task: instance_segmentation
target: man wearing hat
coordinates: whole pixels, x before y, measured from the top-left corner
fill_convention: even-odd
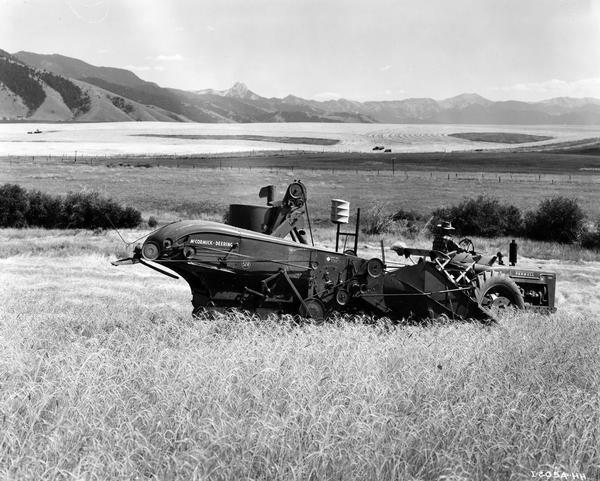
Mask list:
[[[436,251],[444,252],[444,253],[460,251],[462,250],[454,241],[452,238],[452,234],[455,230],[449,221],[442,221],[436,225],[434,232],[433,246],[432,249]]]

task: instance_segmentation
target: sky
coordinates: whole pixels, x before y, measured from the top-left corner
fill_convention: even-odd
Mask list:
[[[234,82],[243,82],[255,93],[267,97],[283,97],[290,94],[313,99],[393,100],[414,97],[448,98],[461,93],[477,93],[493,100],[516,100],[533,101],[560,96],[600,98],[600,0],[163,0],[0,0],[0,49],[13,53],[23,50],[39,53],[56,53],[81,59],[94,65],[125,68],[162,86],[192,90],[229,88]]]

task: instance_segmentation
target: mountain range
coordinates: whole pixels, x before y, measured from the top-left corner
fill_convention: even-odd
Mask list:
[[[505,101],[492,101],[474,93],[464,94],[440,101],[429,98],[414,98],[392,101],[371,101],[361,102],[343,99],[320,101],[305,99],[292,95],[281,98],[266,98],[255,93],[242,83],[237,83],[229,89],[221,91],[210,89],[191,91],[161,87],[155,83],[146,81],[126,69],[94,66],[81,60],[56,54],[45,55],[22,51],[13,54],[0,50],[0,120],[67,121],[188,121],[214,123],[297,122],[419,123],[483,124],[600,124],[600,99],[560,97],[537,102]]]

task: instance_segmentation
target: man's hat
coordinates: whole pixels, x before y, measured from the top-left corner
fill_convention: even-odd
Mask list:
[[[441,221],[440,223],[435,226],[439,229],[451,231],[455,230],[450,221]]]

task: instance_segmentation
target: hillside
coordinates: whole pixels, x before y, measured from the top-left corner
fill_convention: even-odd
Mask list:
[[[44,55],[22,51],[12,55],[0,50],[0,119],[8,120],[31,119],[37,120],[96,121],[144,120],[191,121],[206,123],[303,122],[397,123],[416,124],[524,124],[528,125],[551,124],[591,125],[600,124],[600,100],[592,98],[555,98],[538,102],[492,101],[474,93],[465,93],[448,99],[412,98],[402,100],[357,102],[345,99],[322,101],[311,100],[292,95],[281,98],[267,98],[257,94],[239,81],[227,90],[208,89],[192,91],[161,87],[155,83],[146,81],[126,69],[91,65],[81,60],[56,54]]]
[[[79,60],[55,54],[51,55],[42,55],[29,52],[17,52],[14,57],[36,69],[45,69],[58,75],[64,75],[100,88],[127,101],[160,108],[167,114],[169,120],[183,121],[190,120],[198,122],[299,122],[372,122],[372,119],[346,112],[336,113],[328,113],[312,108],[290,108],[276,99],[271,100],[259,96],[240,83],[236,84],[224,94],[216,91],[197,93],[165,88],[143,80],[127,70],[107,67],[97,67]]]
[[[37,120],[70,120],[90,110],[90,100],[88,94],[72,81],[66,78],[47,71],[33,69],[4,51],[0,51],[0,82],[2,87],[0,91],[0,105],[9,106],[12,102],[12,108],[7,108],[6,112],[0,112],[0,117],[9,119],[11,115],[17,118],[27,117]]]
[[[151,105],[144,105],[126,98],[121,97],[113,92],[98,87],[89,83],[65,77],[47,70],[36,69],[4,51],[0,51],[0,120],[18,120],[29,119],[39,121],[127,121],[135,120],[158,121],[188,120],[184,118],[174,118],[173,112]]]
[[[109,82],[131,87],[143,85],[150,82],[146,82],[130,71],[124,69],[108,67],[97,67],[89,64],[78,59],[56,54],[48,55],[43,55],[21,51],[14,54],[14,56],[23,62],[32,67],[39,70],[47,70],[62,76],[78,79],[89,77],[94,77]]]

